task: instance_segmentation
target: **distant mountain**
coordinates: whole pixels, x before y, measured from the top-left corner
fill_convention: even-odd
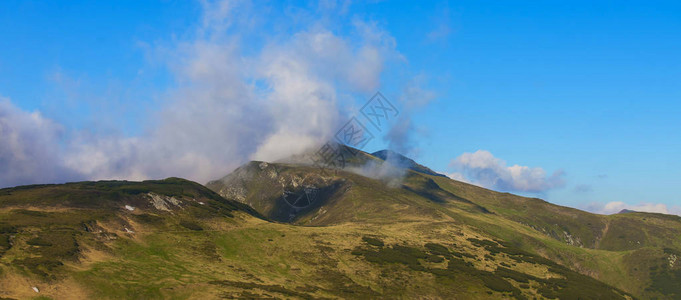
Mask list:
[[[635,212],[605,216],[551,204],[542,200],[496,192],[428,173],[428,169],[405,157],[398,159],[414,170],[383,177],[366,168],[382,168],[382,160],[392,154],[382,153],[370,154],[359,151],[343,169],[323,170],[309,163],[303,156],[275,163],[254,161],[205,186],[179,178],[140,182],[108,181],[28,186],[0,189],[0,298],[142,298],[146,299],[185,298],[278,298],[297,299],[324,298],[383,299],[408,298],[624,299],[639,298],[678,299],[681,295],[681,239],[681,217]]]
[[[388,160],[400,166],[422,173],[436,176],[447,177],[447,176],[436,172],[425,166],[421,165],[417,163],[413,160],[403,155],[393,151],[389,150],[381,150],[370,154],[385,161]]]

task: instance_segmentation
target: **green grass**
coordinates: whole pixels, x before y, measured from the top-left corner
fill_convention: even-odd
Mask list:
[[[323,176],[306,166],[271,164],[261,169],[259,161],[243,166],[235,175],[210,184],[213,192],[196,183],[176,178],[146,182],[106,181],[20,187],[0,190],[0,284],[12,276],[45,285],[71,285],[90,298],[127,298],[163,299],[210,298],[420,298],[556,298],[565,299],[588,298],[614,299],[628,297],[627,292],[641,298],[678,298],[679,266],[669,267],[668,256],[680,254],[680,219],[656,214],[596,215],[554,205],[540,200],[491,191],[436,176],[429,176],[410,171],[400,186],[342,171]],[[288,188],[317,184],[322,192],[318,202],[290,217],[291,209],[281,204],[282,183]],[[168,212],[155,209],[146,196],[149,192],[181,200],[182,205]],[[225,181],[234,184],[239,179],[247,205],[218,195]],[[52,298],[70,298],[65,294],[46,292]],[[8,295],[19,295],[22,290],[9,287]],[[578,242],[568,245],[568,235]],[[124,205],[136,207],[134,211],[125,210]],[[264,221],[268,216],[281,222]]]

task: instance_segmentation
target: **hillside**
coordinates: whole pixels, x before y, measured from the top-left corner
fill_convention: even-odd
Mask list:
[[[522,250],[550,260],[577,272],[597,279],[637,296],[671,298],[681,296],[681,267],[675,262],[681,251],[681,218],[676,216],[642,213],[619,214],[610,216],[598,215],[566,207],[557,206],[541,200],[497,192],[412,169],[404,174],[398,186],[389,184],[394,178],[367,178],[356,165],[332,174],[320,172],[307,165],[275,164],[251,162],[222,179],[209,183],[208,187],[227,198],[238,200],[251,206],[266,216],[279,221],[308,226],[335,226],[359,223],[390,227],[396,222],[420,224],[409,230],[413,233],[423,233],[437,231],[435,224],[466,231],[506,242]],[[305,189],[319,191],[311,204],[301,207],[296,207],[287,202],[289,195],[303,195]]]
[[[41,296],[51,298],[202,298],[283,298],[294,299],[327,298],[465,298],[488,299],[511,298],[609,299],[644,298],[677,298],[679,294],[680,267],[673,258],[678,257],[680,218],[664,215],[631,213],[609,216],[595,215],[541,201],[488,190],[452,180],[411,170],[381,178],[366,167],[379,168],[380,159],[363,152],[343,170],[324,172],[308,164],[291,160],[279,163],[251,162],[205,186],[178,178],[140,182],[108,181],[15,187],[0,190],[0,297],[21,299]]]
[[[346,222],[343,226],[305,227],[269,222],[259,217],[247,207],[220,197],[197,184],[179,179],[137,183],[129,182],[87,182],[62,185],[31,186],[0,190],[3,248],[0,267],[1,296],[7,298],[27,298],[40,295],[56,298],[241,298],[264,297],[289,298],[410,298],[419,296],[488,298],[579,295],[587,291],[594,296],[616,298],[626,294],[611,287],[519,249],[502,241],[494,241],[449,221],[433,221],[415,211],[413,218],[377,224],[370,222]]]

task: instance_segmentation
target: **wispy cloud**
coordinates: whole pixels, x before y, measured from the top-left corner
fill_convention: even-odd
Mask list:
[[[479,150],[473,153],[465,153],[454,159],[450,165],[455,171],[450,177],[464,177],[470,182],[487,188],[505,191],[526,192],[542,193],[552,189],[564,186],[564,173],[559,170],[548,176],[545,170],[539,167],[532,167],[516,165],[508,166],[504,160],[494,157],[489,151],[483,150]]]
[[[64,131],[62,126],[46,118],[39,112],[26,112],[13,105],[9,99],[0,97],[0,186],[9,186],[31,182],[61,182],[80,178],[77,174],[62,164],[59,156],[62,151],[59,144],[60,137]]]
[[[197,39],[179,42],[168,56],[180,87],[169,92],[169,98],[157,116],[159,125],[142,138],[90,142],[81,147],[77,157],[87,158],[87,162],[98,161],[97,157],[107,157],[99,166],[78,169],[92,178],[184,176],[199,181],[206,181],[220,176],[249,159],[274,160],[303,151],[330,137],[339,119],[339,99],[353,93],[370,93],[378,88],[386,60],[398,56],[392,36],[371,24],[354,19],[350,35],[341,35],[324,25],[330,20],[310,20],[298,30],[284,37],[264,34],[258,30],[271,24],[248,1],[221,1],[204,3],[204,16]],[[243,41],[250,38],[249,34],[257,34],[262,46],[252,49],[254,43],[246,45]],[[128,153],[121,155],[118,149],[126,149]],[[276,20],[287,23],[293,20]],[[71,163],[74,168],[80,163]]]
[[[3,119],[0,161],[13,171],[0,177],[0,187],[21,184],[63,181],[73,179],[142,179],[178,176],[204,182],[221,176],[249,159],[275,160],[310,148],[331,137],[340,124],[343,108],[351,105],[355,96],[368,97],[378,89],[387,63],[404,61],[392,36],[374,23],[357,18],[339,15],[337,10],[347,10],[347,3],[334,4],[327,2],[318,7],[308,7],[306,12],[300,10],[283,12],[267,8],[258,10],[248,1],[205,1],[203,16],[197,23],[194,34],[180,35],[192,37],[187,39],[177,38],[161,46],[146,46],[146,53],[155,63],[164,62],[175,77],[176,87],[164,93],[164,100],[158,102],[158,108],[147,116],[150,124],[143,134],[129,137],[94,131],[70,132],[69,139],[62,138],[62,126],[35,113],[21,111],[5,100],[0,108]],[[268,28],[288,28],[285,32]],[[3,142],[10,138],[15,139],[10,143]]]
[[[573,189],[574,192],[583,194],[592,192],[594,188],[593,187],[592,185],[586,184],[577,184]]]
[[[446,38],[450,35],[451,29],[447,23],[443,22],[442,22],[438,24],[436,28],[429,32],[428,31],[427,37],[429,41],[434,41],[441,40]]]
[[[417,136],[421,136],[425,135],[425,129],[418,127],[413,121],[413,117],[421,109],[425,107],[435,98],[435,94],[430,90],[423,88],[426,76],[418,75],[406,82],[399,98],[397,99],[401,110],[394,123],[383,138],[387,143],[389,149],[401,154],[415,158],[419,156]]]
[[[431,22],[431,29],[426,35],[427,41],[431,42],[444,41],[451,35],[454,30],[452,27],[452,21],[450,9],[448,3],[445,2],[437,9],[438,13],[432,17]]]

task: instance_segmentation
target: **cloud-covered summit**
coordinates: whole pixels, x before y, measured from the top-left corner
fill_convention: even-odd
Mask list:
[[[247,1],[203,2],[203,15],[187,38],[177,38],[151,46],[146,55],[164,63],[174,78],[175,87],[163,93],[163,99],[149,116],[148,127],[135,136],[97,132],[93,130],[71,131],[39,114],[22,111],[6,99],[0,102],[0,164],[6,166],[0,178],[0,187],[34,183],[59,182],[80,179],[129,179],[133,180],[179,176],[202,182],[221,176],[249,159],[275,160],[313,147],[330,138],[344,119],[344,111],[353,106],[356,98],[364,98],[378,91],[387,64],[394,62],[401,63],[405,60],[397,50],[394,38],[374,23],[357,17],[338,14],[339,7],[323,5],[283,12],[271,9],[259,9]]]

